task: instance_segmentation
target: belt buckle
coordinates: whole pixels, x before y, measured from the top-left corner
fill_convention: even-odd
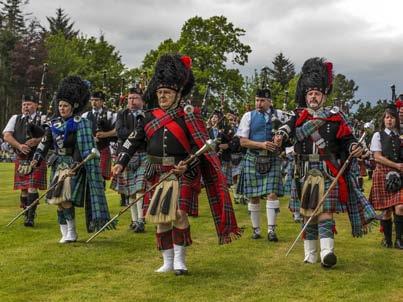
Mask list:
[[[165,166],[171,166],[175,165],[175,158],[173,157],[163,157],[162,160],[162,165]]]
[[[66,148],[60,148],[62,149],[58,149],[58,155],[66,155]]]
[[[320,155],[318,154],[309,154],[309,161],[312,162],[319,162],[320,160]]]

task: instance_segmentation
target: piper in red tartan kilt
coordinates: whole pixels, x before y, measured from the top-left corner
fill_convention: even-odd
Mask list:
[[[110,149],[110,143],[112,139],[116,137],[115,123],[116,121],[116,114],[109,110],[104,106],[105,95],[102,91],[96,91],[91,94],[90,103],[91,101],[92,110],[82,114],[82,117],[90,120],[92,125],[93,134],[96,142],[97,148],[100,152],[100,163],[102,174],[103,180],[109,180],[111,177],[111,167],[112,159]]]
[[[356,140],[342,113],[340,113],[337,107],[329,108],[324,107],[327,95],[332,91],[332,63],[326,62],[320,58],[311,58],[303,64],[301,76],[297,84],[296,99],[300,106],[288,123],[279,129],[279,133],[286,139],[291,137],[295,139],[294,148],[296,164],[294,176],[300,203],[300,211],[306,222],[317,207],[319,202],[327,191],[342,165],[351,152],[353,157],[360,157],[363,153],[363,148],[357,144]],[[349,167],[347,171],[339,178],[335,187],[330,191],[319,210],[306,229],[304,236],[304,263],[317,263],[317,252],[318,236],[320,240],[320,257],[322,266],[329,268],[336,264],[337,258],[334,252],[334,244],[335,222],[332,214],[347,211],[352,228],[352,235],[356,237],[361,236],[365,233],[367,224],[376,217],[375,212],[360,190],[357,181]]]
[[[381,223],[381,231],[385,234],[382,243],[385,247],[392,247],[392,213],[394,213],[394,219],[396,235],[395,247],[399,249],[403,249],[403,197],[402,192],[403,152],[402,143],[403,145],[403,138],[399,134],[400,129],[399,118],[396,108],[392,106],[386,109],[381,122],[381,131],[375,133],[372,138],[371,145],[371,150],[374,154],[376,165],[373,175],[373,182],[369,198],[375,209],[383,211]]]
[[[121,194],[121,198],[131,201],[144,193],[146,186],[146,180],[144,175],[145,171],[147,157],[145,151],[145,144],[136,150],[137,151],[130,160],[125,170],[121,173],[117,175],[114,175],[111,184],[111,188]],[[119,154],[125,141],[129,136],[137,127],[137,119],[143,115],[143,111],[144,103],[142,97],[142,92],[140,88],[136,87],[131,87],[127,99],[127,108],[123,109],[118,112],[115,129],[118,137],[118,144],[117,153]],[[130,227],[135,233],[141,233],[145,231],[143,208],[143,201],[139,200],[136,205],[130,208],[132,217]]]
[[[37,145],[39,144],[44,131],[41,127],[41,117],[40,113],[36,111],[38,106],[38,99],[33,95],[24,95],[22,99],[22,114],[18,115],[13,115],[10,119],[3,132],[5,141],[9,143],[17,152],[17,158],[15,162],[14,183],[14,190],[21,190],[20,201],[20,206],[23,208],[27,207],[39,197],[37,190],[46,190],[46,173],[47,169],[45,161],[38,167],[33,168],[29,165]],[[24,226],[34,226],[34,222],[36,207],[36,205],[26,212]]]
[[[113,168],[114,175],[120,173],[127,164],[138,147],[145,142],[148,159],[146,174],[147,179],[154,183],[168,172],[173,171],[175,176],[170,177],[159,184],[145,201],[146,219],[157,224],[157,231],[156,236],[158,249],[162,252],[164,263],[156,272],[162,273],[174,270],[176,275],[186,274],[185,253],[186,247],[192,244],[188,215],[197,215],[197,197],[200,191],[200,174],[202,174],[213,217],[220,243],[227,243],[241,235],[237,225],[225,178],[222,172],[219,160],[216,153],[211,151],[203,155],[187,166],[183,164],[183,160],[203,146],[208,139],[208,135],[199,109],[187,106],[185,111],[180,102],[181,98],[187,95],[193,86],[194,80],[191,68],[191,61],[190,57],[169,54],[161,56],[156,65],[155,73],[148,86],[144,100],[155,103],[157,99],[159,108],[153,109],[145,113],[144,117],[138,121],[137,127],[124,144],[117,163]],[[158,107],[152,104],[151,108]]]

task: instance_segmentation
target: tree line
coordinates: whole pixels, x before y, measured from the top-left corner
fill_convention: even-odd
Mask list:
[[[76,29],[72,20],[62,8],[57,8],[54,16],[48,16],[46,25],[40,24],[32,15],[23,13],[23,7],[29,2],[26,0],[2,0],[0,4],[0,102],[0,128],[4,126],[10,116],[20,111],[20,101],[23,93],[39,92],[44,63],[48,64],[45,93],[43,99],[43,110],[46,111],[61,79],[70,74],[77,74],[91,82],[92,89],[101,89],[110,97],[117,99],[126,91],[128,84],[136,82],[145,85],[151,77],[154,66],[159,56],[167,52],[178,52],[191,56],[193,60],[192,68],[197,81],[191,96],[192,103],[200,105],[204,102],[209,111],[221,105],[226,110],[232,109],[241,113],[254,107],[254,94],[257,88],[268,86],[271,90],[275,107],[290,110],[295,108],[294,96],[298,77],[294,63],[281,52],[276,55],[273,60],[250,76],[245,76],[240,73],[238,67],[246,64],[252,51],[250,46],[242,42],[242,38],[246,33],[244,29],[237,27],[224,16],[215,16],[204,19],[198,16],[189,19],[183,24],[178,40],[166,39],[155,48],[146,53],[140,66],[129,68],[122,63],[119,50],[108,42],[103,34],[98,37],[88,36]],[[361,100],[355,100],[354,95],[358,88],[354,80],[348,79],[343,74],[335,74],[333,93],[328,100],[329,104],[336,102],[343,106],[360,104]]]

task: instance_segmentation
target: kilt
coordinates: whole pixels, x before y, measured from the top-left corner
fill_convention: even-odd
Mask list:
[[[226,178],[226,182],[227,186],[231,186],[233,184],[232,173],[232,165],[231,161],[221,161],[222,171],[224,175]]]
[[[186,212],[190,216],[198,216],[198,196],[200,192],[201,188],[201,184],[200,179],[201,173],[199,168],[197,166],[197,175],[193,178],[188,177],[186,173],[179,178],[179,192],[178,209]],[[147,186],[150,187],[158,182],[161,176],[169,171],[174,167],[170,166],[164,166],[157,164],[152,164],[156,172],[154,176],[147,182]],[[147,213],[148,207],[150,203],[154,190],[146,193],[144,200],[143,209],[144,215]]]
[[[377,210],[381,210],[389,208],[395,206],[399,204],[403,204],[403,200],[402,189],[395,193],[386,192],[385,185],[386,174],[394,169],[385,166],[377,163],[373,175],[373,181],[370,193],[369,200],[373,206]]]
[[[288,161],[286,168],[286,173],[284,187],[284,195],[288,195],[291,194],[294,170],[294,161]]]
[[[17,172],[20,165],[23,161],[30,162],[29,160],[15,159],[14,184],[14,190],[26,190],[30,188],[44,190],[47,188],[47,168],[46,161],[42,161],[37,168],[34,168],[32,173],[26,175],[22,175]]]
[[[100,165],[103,179],[105,180],[109,180],[111,177],[111,167],[112,159],[110,150],[109,146],[100,150]]]
[[[347,211],[347,206],[339,201],[339,186],[337,182],[333,189],[329,193],[326,198],[323,204],[323,213],[338,213]],[[323,172],[325,163],[321,162],[309,162],[308,169],[317,169]],[[325,176],[324,187],[324,191],[326,193],[332,182],[332,180]],[[300,203],[298,195],[297,197],[296,186],[294,195],[298,198],[295,199],[295,204]],[[302,178],[300,181],[301,188],[303,187],[304,181]]]
[[[265,196],[271,193],[275,193],[280,197],[284,195],[283,188],[281,168],[281,160],[276,156],[272,156],[271,161],[271,167],[268,173],[263,175],[257,172],[255,164],[258,155],[256,155],[248,151],[244,157],[242,162],[240,178],[238,182],[237,191],[238,194],[242,194],[248,197],[258,197]]]
[[[295,179],[291,179],[290,184],[290,193],[289,210],[294,213],[295,212],[300,212],[300,209],[301,205],[297,190],[296,183]]]
[[[145,191],[146,187],[145,170],[147,157],[145,152],[140,153],[135,153],[125,170],[120,174],[113,177],[111,183],[110,188],[119,193],[127,196],[131,196],[141,191]]]

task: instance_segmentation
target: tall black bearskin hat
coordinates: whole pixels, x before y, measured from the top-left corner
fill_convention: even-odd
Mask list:
[[[92,98],[101,99],[103,101],[105,101],[106,96],[104,95],[106,94],[101,91],[95,91],[93,92],[92,92],[90,97]]]
[[[88,102],[90,95],[89,89],[88,82],[84,81],[78,76],[69,76],[64,79],[60,82],[56,96],[57,103],[60,101],[65,101],[72,105],[73,109],[73,113],[76,114],[83,110]]]
[[[28,101],[33,102],[38,104],[39,103],[39,99],[38,98],[35,94],[31,93],[25,93],[22,97],[21,101],[24,102]]]
[[[296,99],[300,107],[306,107],[306,93],[311,90],[315,89],[320,91],[326,95],[330,94],[332,89],[333,75],[332,71],[333,67],[333,63],[325,61],[323,58],[314,57],[307,60],[303,65],[301,74],[297,84],[296,95]]]
[[[194,77],[191,69],[192,61],[190,57],[177,54],[165,54],[160,57],[155,67],[155,71],[153,76],[149,83],[144,95],[144,100],[149,104],[149,108],[154,108],[158,106],[158,102],[156,94],[157,89],[162,88],[169,88],[181,93],[181,96],[184,97],[189,94],[194,84]]]
[[[261,88],[257,89],[256,93],[256,97],[260,98],[264,98],[271,99],[271,93],[270,89],[266,88]]]

